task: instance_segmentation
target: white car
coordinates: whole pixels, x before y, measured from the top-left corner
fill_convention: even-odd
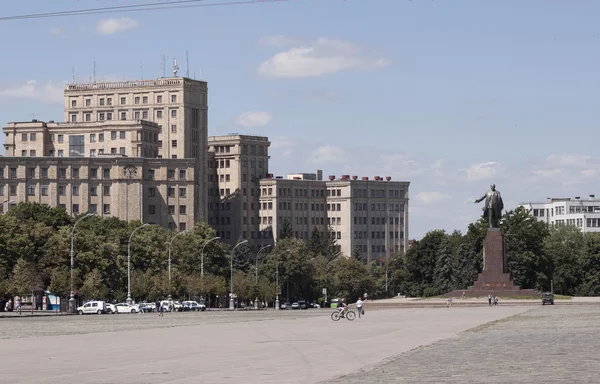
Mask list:
[[[167,312],[169,311],[169,304],[171,303],[173,306],[173,310],[174,312],[178,312],[183,310],[183,308],[182,304],[178,301],[173,301],[169,302],[168,300],[165,300],[161,301],[161,307],[162,305],[164,311]]]
[[[107,315],[108,314],[113,314],[117,313],[117,310],[115,304],[105,303],[105,307]]]
[[[126,303],[119,303],[115,305],[117,314],[118,313],[135,313],[139,312],[139,308],[136,303],[136,305],[130,305]]]
[[[91,301],[86,303],[82,306],[77,308],[77,312],[81,315],[86,314],[101,314],[105,313],[105,302],[103,301]]]

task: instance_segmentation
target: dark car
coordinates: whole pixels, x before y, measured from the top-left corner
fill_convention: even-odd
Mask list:
[[[554,305],[554,296],[552,292],[546,292],[542,293],[542,304],[544,305],[549,304]]]
[[[299,308],[300,309],[307,309],[309,308],[308,303],[304,300],[298,300],[298,303],[297,301]]]

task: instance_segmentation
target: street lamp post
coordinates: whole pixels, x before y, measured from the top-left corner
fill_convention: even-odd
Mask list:
[[[169,297],[167,298],[171,299],[171,247],[174,240],[180,235],[184,234],[188,232],[189,231],[185,230],[180,232],[179,232],[173,236],[168,246],[168,271],[169,291]]]
[[[276,310],[280,310],[279,299],[279,293],[280,289],[279,282],[279,261],[281,256],[286,253],[292,251],[290,250],[286,250],[277,255],[276,271],[276,286],[277,286],[275,306]]]
[[[201,285],[202,295],[204,295],[204,250],[206,246],[207,245],[211,242],[220,239],[220,237],[215,237],[210,239],[203,243],[201,250]]]
[[[234,309],[233,287],[233,262],[234,252],[237,247],[248,242],[248,240],[244,240],[235,245],[231,252],[231,259],[230,270],[231,274],[230,289],[230,296],[229,309],[232,310]]]
[[[9,199],[2,201],[0,204],[0,206],[2,206],[6,203],[10,203],[9,204],[13,202],[13,200],[10,200]]]
[[[262,251],[267,249],[271,247],[271,245],[267,245],[259,249],[256,256],[256,262],[255,281],[255,285],[258,285],[258,264],[259,256]]]
[[[151,225],[149,224],[142,224],[134,229],[131,234],[129,238],[128,245],[128,275],[127,273],[128,281],[128,285],[127,290],[128,290],[126,302],[129,304],[133,303],[132,302],[130,286],[131,280],[131,244],[133,235],[139,230],[145,227]]]
[[[94,213],[88,213],[78,219],[73,226],[71,233],[70,252],[70,288],[69,309],[69,313],[76,313],[76,305],[74,295],[73,277],[74,267],[74,237],[75,229],[78,223],[82,220],[86,218],[94,215]],[[6,201],[1,203],[4,204]]]

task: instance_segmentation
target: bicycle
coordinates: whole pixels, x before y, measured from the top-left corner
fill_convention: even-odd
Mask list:
[[[356,318],[356,314],[355,312],[351,310],[347,310],[343,316],[342,314],[341,316],[340,311],[336,311],[331,314],[331,319],[334,321],[339,321],[340,318],[345,317],[347,320],[352,321]]]

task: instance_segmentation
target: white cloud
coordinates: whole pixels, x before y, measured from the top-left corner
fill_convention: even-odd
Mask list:
[[[248,128],[253,127],[263,127],[269,124],[273,119],[272,115],[266,112],[254,111],[250,111],[243,113],[236,118],[235,124]]]
[[[0,86],[0,104],[6,104],[18,100],[24,100],[35,101],[45,103],[63,103],[63,99],[64,85],[51,82],[39,83],[35,80],[30,80],[23,84]]]
[[[281,151],[280,155],[284,157],[288,157],[293,154],[293,149],[298,143],[294,140],[287,137],[276,137],[271,139],[271,143],[270,148],[273,150]]]
[[[346,154],[344,150],[338,147],[328,145],[317,148],[311,155],[311,162],[314,164],[323,165],[329,163],[342,163],[346,161]]]
[[[468,181],[479,181],[491,179],[492,177],[496,176],[499,163],[495,162],[484,162],[486,163],[473,164],[465,170],[465,176]]]
[[[49,31],[50,33],[55,36],[59,36],[64,34],[64,30],[60,29],[62,28],[54,27],[53,27],[49,29]]]
[[[384,68],[391,64],[390,60],[379,55],[375,55],[360,45],[349,42],[324,38],[320,38],[311,43],[301,44],[286,51],[278,53],[262,63],[257,70],[259,74],[270,77],[293,78],[315,77],[350,70],[370,70]],[[285,35],[271,38],[272,42],[286,43]]]
[[[97,24],[96,29],[97,33],[104,35],[109,35],[117,33],[123,31],[139,27],[139,22],[130,18],[124,17],[122,18],[110,18],[102,20]]]
[[[434,204],[447,200],[451,199],[451,197],[450,196],[440,192],[434,191],[430,192],[422,192],[418,193],[415,197],[415,199],[423,203],[424,204]]]

